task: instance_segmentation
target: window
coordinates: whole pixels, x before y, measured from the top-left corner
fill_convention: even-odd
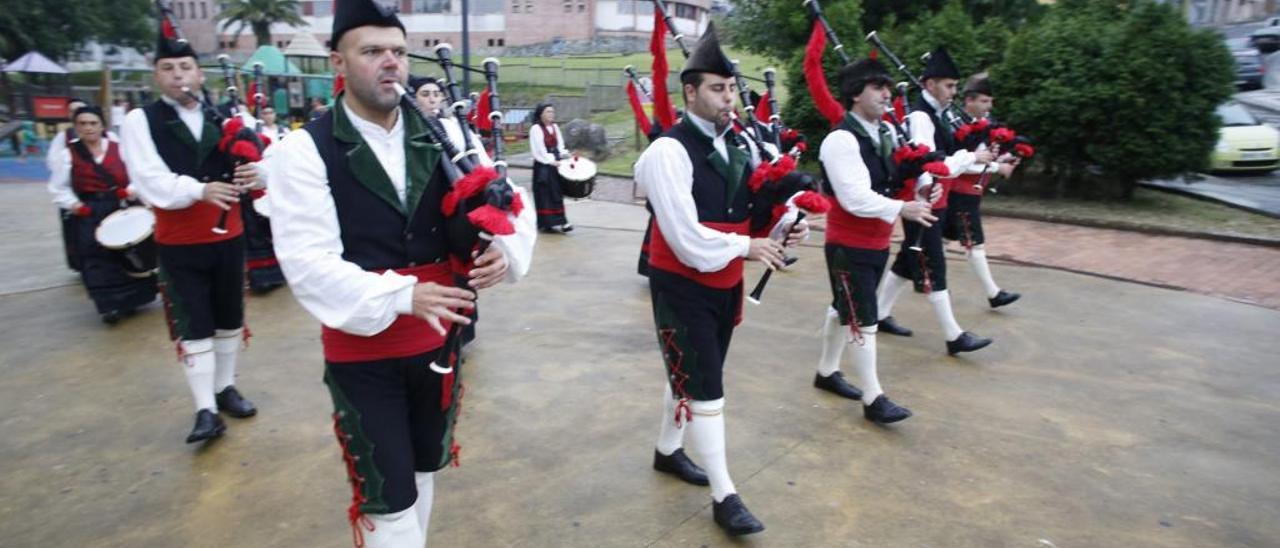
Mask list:
[[[451,11],[451,0],[412,0],[410,13],[447,13]]]
[[[578,5],[578,12],[581,13],[585,13],[586,11],[586,4],[580,2]]]
[[[570,0],[565,0],[563,3],[564,13],[571,13],[573,8],[572,3]]]
[[[520,0],[513,0],[512,5],[512,13],[520,13],[520,6],[521,8]]]
[[[189,10],[188,10],[192,19],[196,18],[196,8],[194,0],[193,2],[188,3]]]
[[[528,14],[534,13],[534,4],[530,1],[526,1],[524,9],[524,12]]]
[[[494,47],[495,45],[495,39],[489,38],[491,39],[488,39],[487,43],[489,47]]]
[[[696,20],[698,16],[696,7],[686,4],[674,3],[675,11],[674,16],[680,18],[692,20]]]
[[[181,3],[177,3],[177,19],[181,19],[185,18],[185,4]]]
[[[647,0],[618,0],[617,5],[617,13],[621,15],[652,15],[654,7],[652,2]]]
[[[500,37],[497,41],[497,45],[500,47],[504,47],[505,45],[505,39]]]
[[[200,5],[201,17],[202,19],[206,19],[208,18],[207,11],[207,2],[201,2]]]

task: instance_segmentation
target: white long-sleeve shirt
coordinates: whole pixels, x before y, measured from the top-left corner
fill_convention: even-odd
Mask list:
[[[922,111],[916,110],[908,115],[910,142],[927,146],[931,150],[939,150],[934,140],[935,127],[932,120],[928,114]],[[966,172],[975,161],[973,153],[966,150],[961,149],[946,158],[945,162],[950,170],[950,175],[954,177]],[[923,98],[934,110],[940,113],[943,111],[941,104],[927,91],[922,91]],[[918,181],[918,188],[925,186],[923,181]],[[939,131],[949,131],[949,128],[940,128]]]
[[[635,165],[635,180],[646,192],[663,237],[681,263],[700,272],[714,272],[725,268],[733,259],[747,257],[750,247],[750,236],[719,231],[701,224],[698,219],[697,208],[692,194],[693,178],[693,164],[687,151],[679,141],[669,137],[661,137],[653,142],[644,152]],[[713,140],[713,146],[724,158],[728,159],[726,138],[729,128],[717,133],[712,123],[687,112],[686,116],[701,130]],[[748,143],[751,154],[750,167],[754,168],[761,161],[754,145]],[[779,224],[785,223],[794,218],[795,211],[790,211]]]
[[[531,153],[535,162],[545,164],[553,164],[557,161],[554,152],[546,149],[543,130],[541,125],[535,123],[531,128],[529,134],[530,147]],[[565,147],[565,137],[557,124],[552,124],[552,132],[557,136],[557,149],[560,153],[561,158],[567,157],[568,153]]]
[[[134,109],[125,118],[121,133],[121,154],[130,174],[131,184],[144,201],[156,208],[173,210],[186,208],[203,198],[204,184],[192,177],[173,173],[160,155],[151,134],[145,109]],[[166,97],[161,98],[176,110],[181,121],[186,125],[195,141],[199,143],[203,134],[204,114],[200,105],[195,102],[189,109]]]
[[[872,190],[869,170],[862,160],[859,142],[854,134],[844,129],[839,129],[829,133],[820,146],[819,158],[840,206],[849,213],[863,218],[877,218],[892,225],[900,213],[904,202],[884,196]],[[855,115],[851,115],[863,128],[874,143],[879,144],[879,122],[872,124]],[[890,138],[896,135],[893,128],[888,127]]]
[[[412,291],[417,278],[388,271],[381,274],[366,271],[357,265],[342,258],[343,247],[335,202],[329,188],[325,164],[309,131],[294,131],[282,139],[270,162],[272,225],[275,252],[293,293],[303,307],[326,326],[359,336],[372,336],[386,329],[399,315],[412,313]],[[348,107],[344,109],[356,129],[373,150],[379,162],[397,187],[397,194],[404,200],[405,165],[403,127],[398,119],[399,137],[375,124],[358,119]],[[522,189],[517,188],[526,206],[516,221],[516,234],[496,237],[494,243],[503,253],[508,264],[506,281],[513,282],[526,275],[530,265],[536,234],[532,198]]]

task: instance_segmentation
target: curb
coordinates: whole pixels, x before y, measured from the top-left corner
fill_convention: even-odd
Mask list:
[[[1226,206],[1251,213],[1273,218],[1280,219],[1280,213],[1270,211],[1251,207],[1213,196],[1196,192],[1188,188],[1184,188],[1173,186],[1156,185],[1140,181],[1139,185],[1148,189],[1172,193],[1199,200]]]
[[[1280,114],[1280,106],[1272,102],[1258,100],[1252,97],[1242,97],[1237,95],[1232,98],[1237,102],[1241,103],[1250,107],[1267,111],[1274,114]],[[1280,101],[1280,97],[1278,97],[1278,101]]]
[[[1054,215],[1041,215],[1005,210],[998,208],[984,208],[983,214],[992,216],[1061,224],[1135,232],[1153,235],[1202,239],[1276,248],[1280,248],[1280,239],[1274,239],[1227,233],[1199,232],[1117,221],[1106,221]]]

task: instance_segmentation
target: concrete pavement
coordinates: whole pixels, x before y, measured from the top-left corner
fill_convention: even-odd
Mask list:
[[[645,214],[636,206],[587,201],[568,204],[577,231],[566,237],[542,237],[530,278],[484,294],[480,337],[463,372],[469,387],[460,424],[461,466],[439,476],[431,537],[434,546],[626,547],[651,546],[1267,546],[1280,537],[1280,471],[1274,464],[1280,449],[1280,375],[1274,368],[1280,312],[1201,295],[1036,268],[995,264],[996,279],[1025,293],[1023,301],[998,312],[987,311],[976,282],[953,260],[955,307],[962,326],[997,340],[991,348],[962,359],[946,358],[939,329],[923,297],[905,296],[895,315],[918,332],[912,339],[880,337],[881,377],[889,393],[917,416],[890,429],[864,422],[856,405],[810,387],[819,349],[815,331],[829,294],[819,247],[806,245],[794,270],[774,278],[762,306],[748,308],[727,364],[729,459],[739,491],[770,529],[745,541],[728,542],[713,525],[706,493],[649,470],[663,376],[644,283],[633,271]],[[317,325],[284,290],[248,300],[253,337],[237,384],[263,409],[256,419],[230,422],[227,437],[203,449],[182,444],[193,410],[157,306],[110,328],[99,323],[80,286],[65,284],[54,221],[39,192],[6,192],[0,198],[0,251],[5,269],[0,292],[0,386],[0,528],[12,546],[350,546],[345,510],[350,495],[328,417],[331,407],[322,384]]]

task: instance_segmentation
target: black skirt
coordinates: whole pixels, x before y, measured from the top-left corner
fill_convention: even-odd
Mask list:
[[[568,223],[565,213],[563,196],[556,167],[552,165],[535,162],[533,170],[533,190],[537,219],[537,225],[539,229],[548,229]]]
[[[124,267],[125,258],[121,253],[102,247],[96,239],[96,229],[105,217],[121,208],[117,199],[84,200],[92,213],[86,217],[70,216],[69,225],[82,280],[99,313],[118,312],[127,312],[152,302],[157,294],[156,280],[154,275],[139,278],[130,276]]]

